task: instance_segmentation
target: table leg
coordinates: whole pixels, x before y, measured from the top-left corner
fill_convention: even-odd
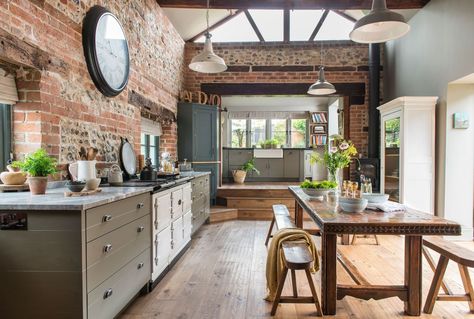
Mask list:
[[[303,209],[296,200],[295,207],[295,223],[298,228],[303,228]]]
[[[321,291],[322,297],[322,307],[324,315],[336,315],[337,288],[337,270],[336,266],[337,258],[337,235],[333,234],[325,234],[323,231],[322,236],[322,274],[321,272],[322,287]]]
[[[350,243],[350,235],[348,234],[342,234],[341,237],[341,244],[344,245],[349,245]]]
[[[405,238],[405,286],[407,287],[408,293],[407,301],[405,301],[405,314],[412,316],[420,316],[421,312],[422,294],[422,236],[410,236],[406,235]]]

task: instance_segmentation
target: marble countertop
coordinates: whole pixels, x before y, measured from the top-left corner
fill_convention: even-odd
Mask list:
[[[201,176],[210,175],[211,173],[212,172],[196,171],[182,171],[181,173],[180,171],[180,176],[183,177],[187,177],[196,178]]]
[[[79,197],[65,197],[64,193],[69,190],[65,188],[48,189],[45,195],[33,195],[29,192],[22,192],[0,193],[0,210],[83,210],[103,205],[112,202],[152,191],[153,187],[104,187],[101,192],[92,195]]]

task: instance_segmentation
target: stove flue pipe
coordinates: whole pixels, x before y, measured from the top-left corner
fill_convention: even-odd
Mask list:
[[[368,128],[368,158],[380,158],[380,117],[379,112],[377,109],[380,103],[380,43],[369,44],[369,87]]]

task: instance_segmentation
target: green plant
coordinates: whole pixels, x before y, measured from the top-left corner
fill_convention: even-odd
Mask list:
[[[300,185],[301,188],[318,189],[334,189],[337,187],[337,183],[333,181],[324,180],[322,181],[314,181],[304,180]]]
[[[244,171],[248,173],[250,172],[254,172],[258,175],[260,175],[260,174],[259,170],[255,167],[254,159],[251,159],[243,164],[242,169]]]
[[[12,163],[12,167],[18,168],[22,171],[28,173],[32,177],[45,177],[56,172],[56,159],[52,158],[48,154],[45,150],[41,148],[31,154],[27,154],[23,161],[16,161]]]
[[[346,141],[342,136],[338,135],[331,135],[331,141],[330,146],[326,144],[326,148],[323,156],[315,152],[311,155],[310,162],[312,164],[317,163],[321,163],[325,164],[331,176],[335,176],[338,169],[344,168],[350,165],[351,160],[357,153],[357,149],[351,141]]]
[[[268,139],[261,142],[260,141],[260,146],[263,148],[270,148],[268,147],[276,148],[278,145],[279,141],[276,139]]]

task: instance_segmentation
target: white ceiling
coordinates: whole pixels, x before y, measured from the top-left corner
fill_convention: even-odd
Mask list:
[[[184,40],[188,40],[204,30],[206,27],[206,9],[192,9],[170,8],[163,8],[163,10]],[[229,15],[236,10],[211,9],[209,12],[209,23],[212,25]],[[419,11],[416,9],[406,9],[402,10],[393,10],[402,14],[408,21]],[[369,11],[357,10],[346,10],[345,13],[357,19],[359,19]],[[308,23],[312,23],[312,21],[308,21]]]

